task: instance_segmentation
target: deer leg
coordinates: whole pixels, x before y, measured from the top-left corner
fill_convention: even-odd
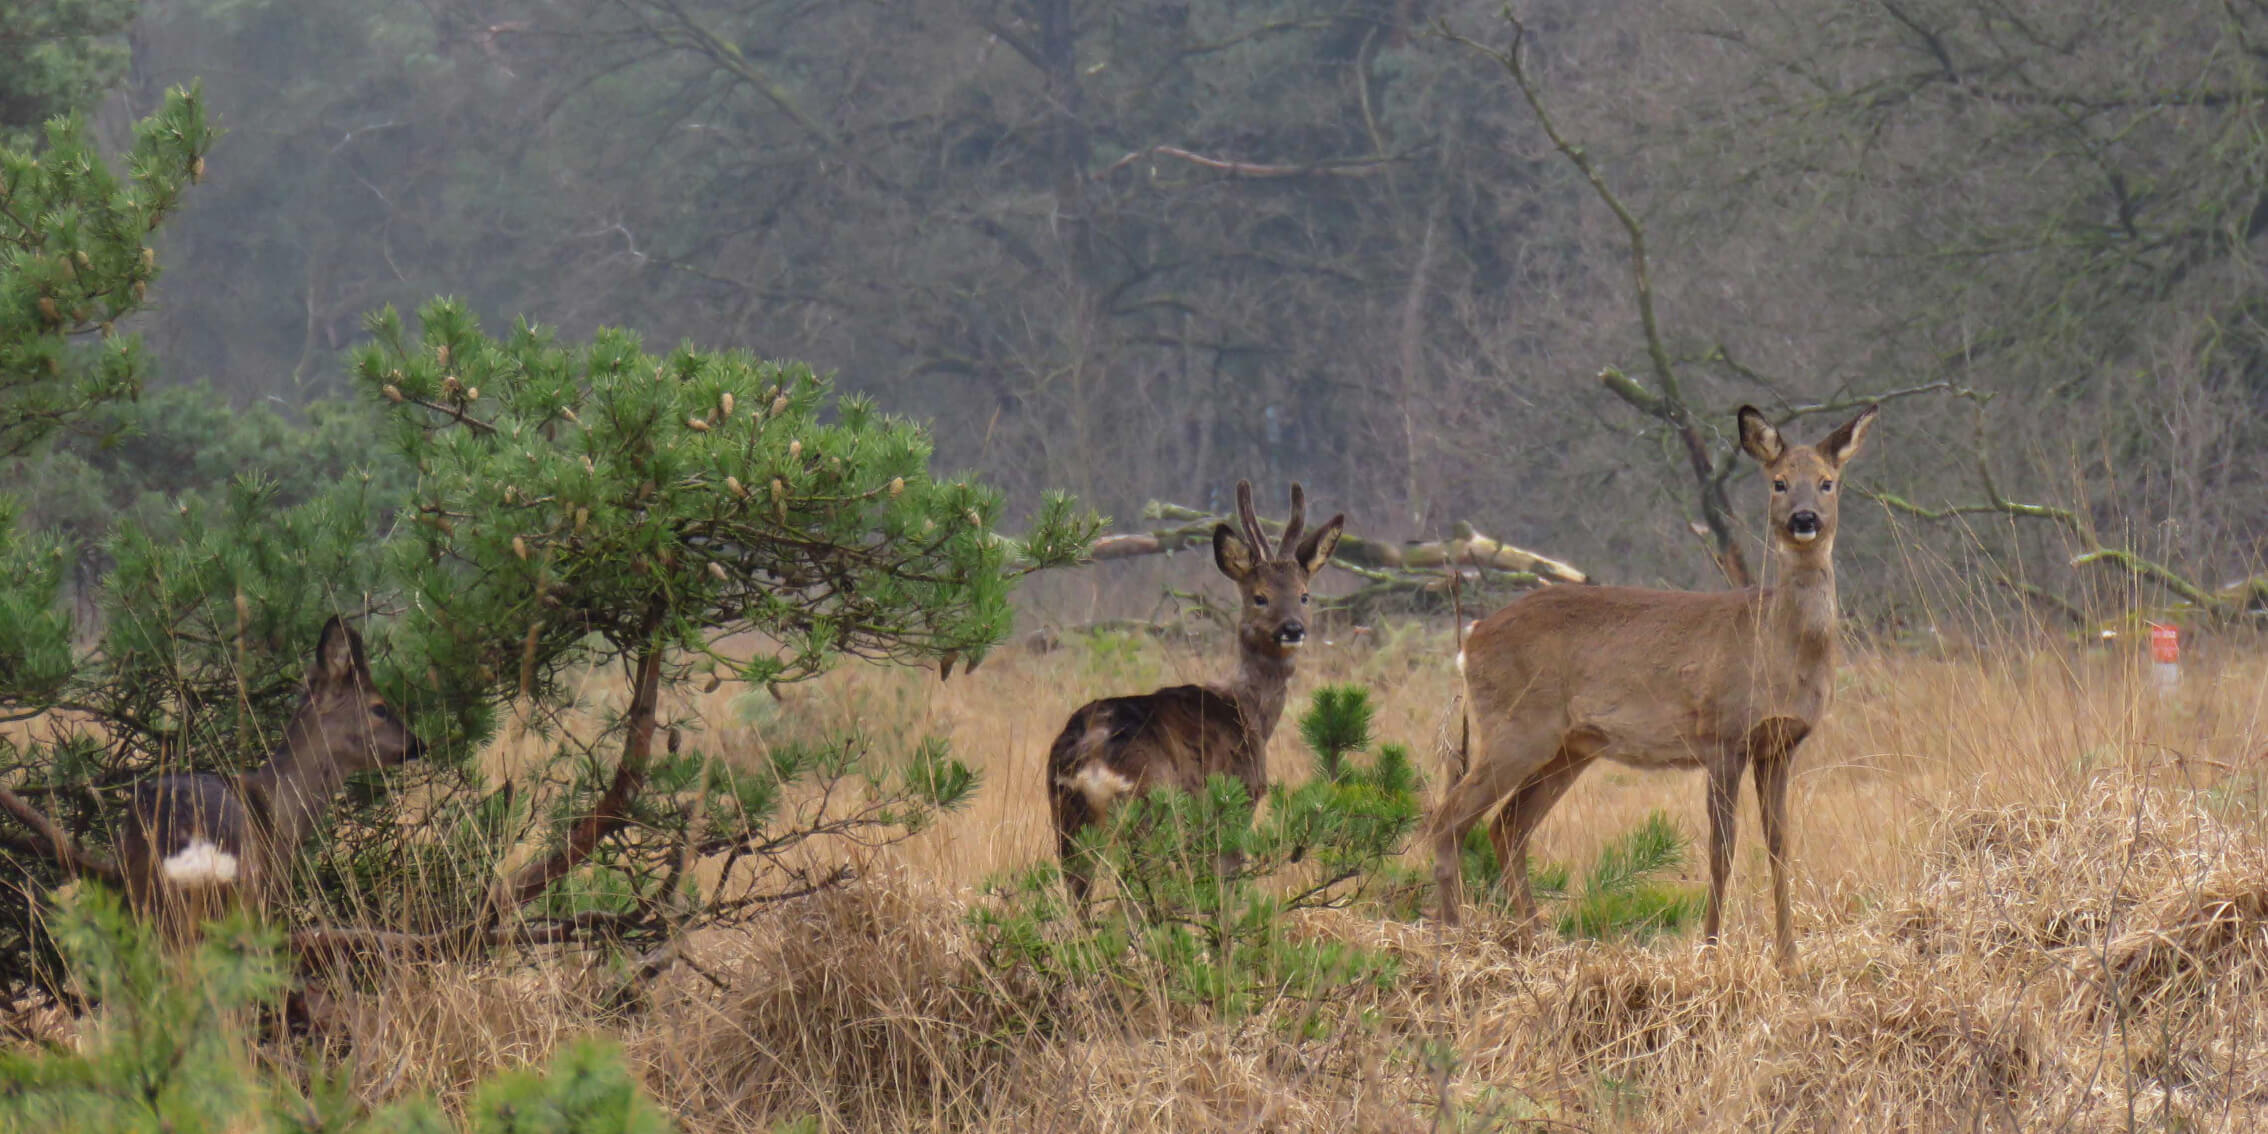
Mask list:
[[[1433,817],[1435,861],[1434,870],[1442,923],[1457,925],[1462,899],[1462,842],[1468,830],[1494,805],[1528,781],[1558,749],[1557,735],[1539,731],[1509,730],[1507,743],[1487,745],[1464,775],[1445,794]]]
[[[1496,816],[1490,830],[1491,843],[1495,849],[1501,873],[1501,884],[1511,894],[1524,921],[1533,922],[1539,917],[1528,869],[1527,852],[1532,833],[1589,763],[1588,759],[1578,758],[1570,748],[1563,746],[1550,762],[1518,790]]]
[[[1710,889],[1704,920],[1704,941],[1713,945],[1718,941],[1725,893],[1736,837],[1737,799],[1738,787],[1747,762],[1748,752],[1744,745],[1727,749],[1709,766],[1707,804],[1710,827],[1709,857]]]
[[[1788,887],[1786,842],[1787,832],[1787,793],[1795,749],[1802,739],[1800,734],[1791,739],[1775,734],[1765,739],[1755,754],[1755,790],[1759,804],[1760,822],[1769,860],[1774,908],[1776,961],[1783,970],[1790,968],[1794,960],[1794,944]]]
[[[1057,836],[1059,861],[1064,882],[1074,901],[1082,907],[1086,904],[1092,884],[1092,860],[1088,850],[1080,845],[1078,835],[1092,819],[1084,797],[1075,792],[1058,789],[1051,791],[1052,817]]]

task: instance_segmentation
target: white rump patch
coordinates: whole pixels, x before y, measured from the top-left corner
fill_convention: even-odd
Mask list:
[[[1061,785],[1076,791],[1085,797],[1091,810],[1099,814],[1107,811],[1114,801],[1132,791],[1135,786],[1133,781],[1115,770],[1099,762],[1088,764],[1074,775],[1058,779]]]
[[[237,856],[227,852],[211,841],[198,839],[192,841],[179,852],[162,860],[161,871],[167,879],[183,885],[226,883],[233,882],[238,874],[239,864]]]
[[[1461,649],[1456,656],[1456,667],[1459,674],[1464,675],[1466,671],[1466,653]]]

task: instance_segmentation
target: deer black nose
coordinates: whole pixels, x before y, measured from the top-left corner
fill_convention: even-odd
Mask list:
[[[1791,514],[1788,523],[1789,531],[1793,534],[1801,536],[1817,535],[1820,529],[1820,520],[1816,512],[1809,510],[1802,510]]]
[[[1292,645],[1303,643],[1305,636],[1305,629],[1303,623],[1295,619],[1286,622],[1279,628],[1276,637],[1279,644]]]

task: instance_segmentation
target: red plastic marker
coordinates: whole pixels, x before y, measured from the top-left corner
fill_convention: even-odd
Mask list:
[[[2155,683],[2161,691],[2170,691],[2178,685],[2180,647],[2178,626],[2154,623],[2150,625],[2150,652]]]

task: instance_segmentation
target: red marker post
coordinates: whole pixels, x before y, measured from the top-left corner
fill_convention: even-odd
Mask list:
[[[2154,623],[2150,625],[2149,643],[2154,683],[2161,692],[2171,691],[2178,686],[2180,646],[2178,626]]]

